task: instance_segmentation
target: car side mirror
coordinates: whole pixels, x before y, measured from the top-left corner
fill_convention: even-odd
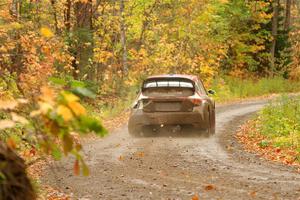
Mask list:
[[[210,89],[209,91],[208,89],[208,93],[212,95],[214,95],[216,92],[214,90]]]

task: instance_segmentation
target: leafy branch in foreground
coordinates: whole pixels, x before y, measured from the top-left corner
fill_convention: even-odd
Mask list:
[[[74,170],[75,174],[79,174],[81,165],[83,175],[88,175],[89,171],[80,153],[82,146],[78,139],[79,135],[93,132],[98,135],[103,136],[106,134],[106,130],[99,121],[93,117],[89,116],[85,108],[80,102],[80,98],[69,90],[60,89],[48,86],[44,86],[36,102],[29,103],[27,100],[23,99],[4,101],[0,101],[0,109],[6,112],[10,116],[6,119],[0,120],[0,130],[20,127],[24,129],[23,131],[22,140],[26,140],[33,146],[39,149],[46,154],[51,154],[56,159],[60,159],[62,156],[62,151],[66,155],[71,154],[75,156],[76,160],[74,166]],[[12,137],[8,137],[7,144],[12,148],[17,148],[17,141]],[[90,96],[91,92],[87,89],[80,88],[74,91],[83,91],[80,96]],[[21,112],[25,110],[29,112]]]

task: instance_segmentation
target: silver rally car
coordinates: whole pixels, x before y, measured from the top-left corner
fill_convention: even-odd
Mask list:
[[[131,113],[128,124],[129,133],[134,136],[144,136],[146,131],[159,132],[159,130],[166,127],[170,127],[181,130],[182,127],[190,127],[198,134],[208,136],[215,133],[215,102],[207,95],[215,93],[212,90],[206,91],[202,82],[196,76],[188,75],[160,75],[148,77],[143,83],[137,98],[132,107]]]

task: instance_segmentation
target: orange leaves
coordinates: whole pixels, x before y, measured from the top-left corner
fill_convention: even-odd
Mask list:
[[[48,102],[52,104],[53,104],[56,97],[56,94],[54,90],[46,86],[43,86],[41,89],[41,95],[38,97],[43,101]]]
[[[12,149],[16,149],[17,146],[15,140],[12,138],[8,138],[6,142],[8,147],[10,147]]]
[[[80,160],[76,159],[73,166],[73,171],[75,175],[79,175],[80,173],[80,168],[81,166],[81,171],[83,176],[89,176],[90,172],[87,166],[83,160],[81,158]]]
[[[73,119],[73,115],[70,109],[67,107],[63,105],[59,105],[57,109],[57,114],[63,117],[64,121],[68,122],[69,121]]]
[[[198,194],[195,194],[192,198],[191,200],[200,200]]]
[[[216,189],[216,187],[214,185],[210,184],[208,185],[207,185],[203,188],[207,191],[208,191]]]
[[[80,103],[76,102],[72,101],[74,102],[69,102],[68,105],[74,113],[76,116],[84,115],[86,114],[86,110],[85,109]]]
[[[143,152],[137,152],[134,154],[138,157],[143,158],[145,155],[145,153]]]
[[[124,160],[124,156],[120,155],[118,158],[119,161],[123,161]]]
[[[73,168],[73,171],[75,175],[79,175],[80,174],[80,170],[79,161],[77,160],[75,160]]]

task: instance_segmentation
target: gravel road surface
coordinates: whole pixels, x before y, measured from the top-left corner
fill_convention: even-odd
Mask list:
[[[88,142],[84,145],[85,159],[91,170],[91,177],[73,176],[73,159],[69,158],[51,165],[46,171],[43,181],[72,195],[74,199],[108,199],[130,199],[135,200],[142,199],[165,200],[169,199],[190,200],[197,194],[200,199],[226,199],[230,200],[253,199],[290,199],[295,200],[300,199],[300,174],[293,168],[261,159],[259,156],[245,152],[234,138],[234,134],[238,127],[266,104],[267,100],[257,100],[217,107],[217,121],[216,134],[210,138],[193,137],[180,133],[143,138],[133,138],[128,133],[126,124],[120,129],[103,138]]]

